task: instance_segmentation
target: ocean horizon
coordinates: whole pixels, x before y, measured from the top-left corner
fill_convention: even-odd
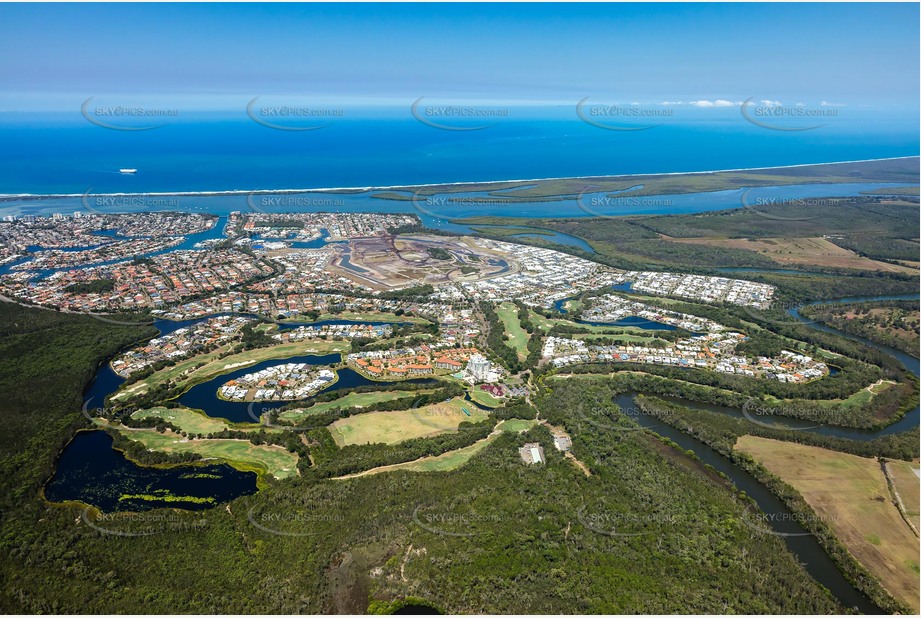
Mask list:
[[[432,127],[407,110],[378,115],[358,112],[314,123],[283,119],[268,127],[243,113],[190,113],[139,126],[136,120],[111,121],[112,128],[95,124],[79,113],[0,113],[0,131],[7,147],[0,154],[0,194],[147,193],[278,190],[397,186],[593,176],[702,172],[919,156],[918,116],[909,114],[881,117],[869,111],[849,111],[803,131],[771,130],[747,121],[737,108],[685,111],[654,126],[633,120],[609,123],[609,130],[590,124],[570,110],[555,108],[542,115],[536,109],[517,117],[496,118],[483,125],[469,120],[440,120]],[[121,174],[120,168],[138,169],[136,174]]]

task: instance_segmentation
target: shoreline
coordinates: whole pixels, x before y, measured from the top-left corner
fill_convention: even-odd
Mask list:
[[[752,172],[802,168],[809,167],[917,159],[920,155],[800,164],[766,167],[736,168],[702,171],[667,172],[580,176],[551,177],[524,179],[449,182],[393,185],[374,185],[359,187],[340,187],[233,190],[156,192],[75,193],[37,194],[31,193],[9,194],[0,194],[0,201],[65,199],[95,197],[224,197],[244,195],[273,195],[315,193],[365,193],[373,191],[405,191],[436,187],[456,187],[472,185],[498,185],[512,183],[526,183],[573,180],[606,180],[645,177],[660,177],[694,175],[706,175],[731,172]]]

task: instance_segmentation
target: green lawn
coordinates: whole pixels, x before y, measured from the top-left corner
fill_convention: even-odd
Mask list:
[[[427,472],[448,471],[456,469],[467,463],[470,459],[481,451],[500,434],[495,431],[487,437],[478,441],[473,444],[435,456],[429,456],[414,461],[384,466],[343,478],[363,476],[398,470],[416,472]],[[537,420],[509,419],[497,424],[496,429],[503,432],[513,432],[520,433],[533,427],[537,424]]]
[[[592,332],[588,334],[572,335],[576,338],[608,333],[616,336],[633,337],[637,339],[649,338],[653,336],[650,332],[638,327],[624,326],[607,326],[584,323],[580,323],[560,318],[548,318],[532,311],[530,314],[530,319],[534,325],[542,330],[547,331],[556,325],[583,328]]]
[[[334,408],[340,408],[365,407],[375,403],[389,401],[402,398],[409,398],[434,392],[435,388],[415,391],[378,391],[362,393],[349,393],[332,401],[321,402],[307,408],[301,408],[284,411],[279,416],[280,420],[295,421],[310,415],[326,412]]]
[[[223,346],[211,352],[184,360],[173,366],[165,368],[133,384],[121,388],[111,399],[124,400],[148,390],[169,380],[179,386],[190,386],[242,367],[255,364],[267,360],[289,358],[295,356],[314,354],[321,355],[337,352],[344,352],[350,349],[350,343],[346,341],[305,340],[291,343],[287,343],[249,350],[219,359],[221,353],[226,353],[230,346]],[[202,367],[192,370],[192,367],[203,363]]]
[[[220,419],[212,418],[187,408],[170,408],[156,407],[151,409],[141,410],[133,413],[131,417],[135,419],[141,419],[153,417],[162,418],[186,432],[192,434],[206,434],[219,432],[229,428],[228,423]]]
[[[569,300],[564,304],[564,308],[568,311],[577,311],[581,308],[583,304],[581,300],[577,299],[572,299],[574,300]]]
[[[833,406],[845,409],[864,406],[870,402],[874,396],[895,385],[896,383],[890,380],[883,380],[881,382],[859,390],[843,400],[816,400],[815,404],[826,406]],[[765,401],[772,403],[778,403],[784,401],[772,396],[766,394]]]
[[[529,430],[539,422],[534,419],[508,419],[499,423],[496,428],[499,430],[506,432],[513,432],[518,433]]]
[[[528,355],[527,346],[529,336],[527,332],[522,328],[517,314],[518,310],[517,306],[510,302],[502,302],[496,309],[497,314],[503,324],[509,343],[516,351],[520,360],[524,360]]]
[[[455,431],[461,422],[477,423],[489,417],[488,412],[459,397],[449,401],[407,410],[373,412],[351,416],[338,420],[329,426],[329,431],[339,447],[356,444],[382,443],[393,444],[409,439],[427,437],[450,431]]]
[[[400,469],[408,471],[426,472],[447,471],[458,468],[465,464],[474,456],[484,449],[492,440],[491,438],[486,438],[466,447],[445,453],[441,455],[426,458],[405,464]]]
[[[199,454],[204,458],[217,458],[246,469],[252,469],[269,474],[279,479],[288,478],[297,475],[298,455],[276,445],[255,445],[246,440],[218,439],[186,440],[181,436],[168,431],[162,434],[152,429],[134,430],[122,427],[118,430],[129,439],[140,442],[150,450],[166,452],[190,452]]]
[[[471,399],[475,402],[481,405],[492,408],[498,407],[503,404],[503,400],[498,398],[487,392],[473,386],[469,391]]]

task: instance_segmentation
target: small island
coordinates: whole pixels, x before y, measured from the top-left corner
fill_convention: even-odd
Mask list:
[[[317,366],[304,363],[287,363],[268,367],[259,371],[247,374],[227,382],[218,389],[218,397],[224,400],[238,402],[302,400],[309,397],[334,384],[338,378],[336,372],[328,366]]]

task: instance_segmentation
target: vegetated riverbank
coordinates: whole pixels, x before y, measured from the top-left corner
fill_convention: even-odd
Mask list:
[[[188,556],[174,550],[177,544],[203,558],[200,582],[217,581],[220,607],[249,603],[264,609],[301,607],[304,590],[324,591],[320,569],[303,569],[272,589],[286,600],[278,604],[252,588],[252,580],[267,581],[295,556],[312,564],[340,565],[342,546],[361,553],[364,547],[380,547],[383,555],[362,572],[381,567],[380,586],[399,586],[400,578],[386,564],[396,552],[385,549],[408,538],[427,548],[429,560],[411,560],[405,565],[407,576],[427,588],[419,593],[451,611],[470,606],[513,610],[524,605],[514,599],[526,594],[529,604],[563,612],[565,607],[601,611],[621,608],[640,610],[647,606],[640,600],[616,600],[612,593],[626,572],[643,580],[629,587],[683,609],[727,607],[743,610],[793,608],[805,612],[834,611],[830,598],[809,580],[777,543],[751,539],[748,531],[725,528],[704,518],[715,510],[738,517],[742,511],[687,473],[671,470],[650,454],[643,442],[620,444],[616,436],[573,436],[574,440],[592,439],[594,443],[581,443],[591,457],[592,487],[583,487],[585,475],[554,451],[549,433],[537,427],[528,434],[501,436],[462,469],[407,484],[401,473],[377,475],[354,481],[326,496],[325,484],[313,478],[294,479],[233,503],[231,510],[211,509],[206,529],[145,537],[143,551],[113,557],[113,548],[124,541],[99,535],[97,531],[74,526],[69,512],[21,517],[17,512],[4,519],[4,538],[16,540],[13,556],[27,548],[44,580],[44,595],[59,600],[63,607],[112,607],[109,596],[99,593],[109,581],[92,569],[81,590],[91,592],[90,600],[76,598],[41,566],[53,563],[63,547],[99,562],[102,576],[111,569],[117,579],[132,578],[131,586],[119,586],[118,607],[176,607],[177,599],[159,597],[151,591],[168,589],[159,573],[174,572]],[[662,561],[648,562],[653,545],[633,541],[612,555],[612,537],[585,529],[571,511],[587,496],[615,501],[589,507],[600,512],[627,512],[652,491],[679,510],[669,515],[704,524],[685,538],[675,536],[674,520],[662,518],[650,543],[661,537],[670,578],[661,581]],[[465,534],[489,530],[487,537],[441,537],[415,527],[411,506],[427,505],[420,518],[461,507],[486,518],[475,518],[475,529],[454,529]],[[274,512],[290,532],[304,533],[304,519],[296,516],[305,503],[312,507],[307,538],[264,533],[247,521],[247,514],[265,526]],[[456,570],[430,564],[470,563],[471,551],[489,558],[484,582],[469,581]],[[549,455],[546,468],[526,468],[516,451],[525,442],[537,440]],[[554,552],[560,566],[579,580],[552,588],[553,575],[544,573],[545,551]],[[758,574],[771,573],[768,583],[752,577],[752,589],[731,586],[747,563]],[[516,560],[508,561],[508,547],[521,547],[521,528],[535,531],[528,545],[542,548],[536,554],[516,550]],[[247,551],[238,531],[243,525],[247,538],[272,543],[272,552]],[[495,586],[500,581],[515,581],[520,594],[496,599]],[[41,540],[40,548],[29,541],[34,535],[9,534],[18,521],[26,522]],[[583,568],[586,556],[602,565],[589,573]],[[703,591],[700,597],[687,599],[679,593],[690,589]],[[182,607],[203,608],[202,602],[188,597]],[[27,567],[16,567],[20,577],[33,577]],[[330,609],[318,602],[308,601],[311,610]],[[683,560],[681,548],[690,549],[694,560]],[[537,573],[537,582],[522,576]],[[520,414],[533,419],[533,409]],[[736,561],[745,549],[746,561]],[[230,553],[236,568],[226,563]]]
[[[859,442],[837,437],[826,437],[807,431],[765,427],[741,411],[740,418],[721,417],[717,412],[690,408],[654,397],[626,395],[621,398],[635,420],[641,420],[646,414],[707,444],[729,460],[749,472],[763,485],[780,498],[797,518],[817,539],[850,583],[887,611],[909,613],[911,609],[891,596],[869,572],[848,552],[825,522],[819,519],[800,494],[749,457],[736,451],[734,447],[739,436],[750,434],[817,445],[866,456],[884,456],[910,460],[918,457],[918,416],[917,395],[913,400],[915,408],[898,425],[907,420],[913,427],[897,435],[886,430],[874,432],[878,435],[871,441],[872,432],[866,432],[865,441]],[[918,362],[873,342],[866,343],[887,353],[893,352],[917,378]],[[810,325],[819,330],[835,331],[820,325]],[[803,321],[795,310],[791,310],[792,317]],[[656,427],[640,422],[651,431],[656,431]],[[585,377],[589,380],[606,378]],[[644,375],[645,381],[654,378]],[[913,382],[917,390],[917,379]]]
[[[728,446],[724,440],[717,439],[714,434],[693,423],[689,409],[654,398],[640,397],[635,398],[636,403],[642,411],[671,426],[698,439],[750,473],[761,483],[782,500],[807,530],[812,533],[848,580],[882,609],[890,613],[911,613],[911,608],[891,596],[871,573],[855,559],[837,537],[831,527],[817,514],[794,488],[769,471],[748,454],[738,451],[732,446]],[[698,419],[709,413],[700,410],[694,417]]]
[[[499,460],[499,463],[503,463],[506,465],[501,468],[496,468],[502,470],[510,474],[514,474],[513,479],[521,483],[524,477],[520,473],[519,468],[513,466],[521,466],[521,465],[516,458],[514,449],[518,444],[507,441],[504,442],[497,440],[497,448],[502,446],[505,450],[502,451],[504,457],[506,455],[511,456],[504,459]],[[615,447],[609,443],[600,444],[600,443],[597,445],[601,452],[611,453],[613,448],[615,451],[617,447]],[[542,440],[546,441],[546,436],[539,431],[534,434],[527,436],[523,436],[522,439],[535,439]],[[484,456],[493,457],[489,460],[491,464],[496,465],[497,463],[497,458],[492,456],[495,454],[490,450]],[[613,487],[605,486],[605,490],[623,489],[619,486]],[[527,486],[533,491],[536,488],[533,482]],[[567,482],[567,478],[560,477],[559,481]],[[409,568],[424,568],[414,564]],[[482,476],[482,469],[478,466],[477,470]],[[277,498],[278,493],[272,493],[273,498]],[[693,565],[683,565],[688,568],[693,568]],[[618,506],[627,506],[627,502],[623,504],[619,504]],[[603,457],[595,457],[596,461],[600,459],[603,459]],[[725,552],[731,552],[733,549],[726,549]],[[515,497],[520,499],[523,496],[517,495]],[[705,551],[707,550],[706,546],[701,548]],[[482,483],[482,478],[476,480]],[[284,489],[288,489],[287,484]],[[715,530],[710,530],[711,534]],[[599,464],[603,467],[604,463]],[[296,484],[294,480],[291,482]],[[680,487],[676,487],[676,489],[680,489]],[[431,497],[430,493],[427,497]],[[506,459],[511,460],[506,462]],[[638,496],[630,496],[633,497],[640,497]],[[439,576],[435,575],[436,579]],[[548,450],[550,448],[548,443]],[[570,498],[573,496],[566,496]],[[611,476],[607,479],[610,480]],[[623,463],[622,461],[617,463]],[[570,478],[569,482],[572,482]],[[546,491],[545,489],[540,491]],[[677,566],[682,566],[680,565],[674,565]],[[567,540],[569,538],[567,535]],[[551,450],[551,454],[553,454]],[[535,479],[531,479],[532,481]],[[744,606],[744,602],[742,605]],[[519,506],[520,508],[520,501]]]
[[[818,321],[842,331],[868,339],[876,343],[895,348],[915,358],[919,358],[919,336],[918,325],[919,301],[915,300],[889,300],[873,302],[842,303],[832,306],[817,304],[807,306],[799,309],[799,313],[804,317]]]

